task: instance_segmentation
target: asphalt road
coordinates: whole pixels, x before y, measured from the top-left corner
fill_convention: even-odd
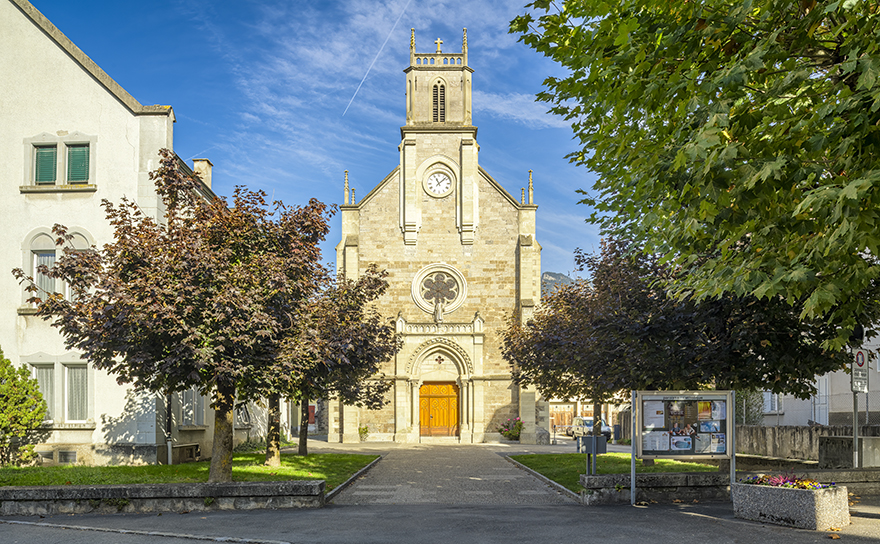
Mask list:
[[[373,451],[386,454],[381,462],[321,510],[270,510],[152,515],[90,515],[0,518],[0,544],[49,543],[125,544],[198,542],[269,543],[462,543],[632,543],[706,544],[710,543],[775,544],[827,542],[832,533],[791,529],[734,519],[730,502],[582,507],[533,477],[516,469],[501,456],[507,453],[574,450],[570,442],[557,446],[529,447],[516,445],[442,446],[366,445],[362,447],[345,446],[350,451]],[[853,523],[835,534],[848,543],[880,543],[880,497],[862,497],[852,509]],[[340,446],[316,443],[317,449],[340,450]]]

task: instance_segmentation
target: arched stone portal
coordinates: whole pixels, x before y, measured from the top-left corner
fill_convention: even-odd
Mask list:
[[[411,398],[411,423],[413,432],[420,441],[425,437],[436,437],[440,436],[455,437],[468,442],[472,441],[473,404],[473,383],[471,377],[473,373],[473,366],[470,358],[464,349],[452,339],[441,337],[434,337],[421,343],[414,353],[407,370],[410,376]]]

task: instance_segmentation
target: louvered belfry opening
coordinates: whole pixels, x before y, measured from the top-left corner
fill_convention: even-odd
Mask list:
[[[433,122],[445,122],[445,86],[440,84],[435,84],[433,87]]]

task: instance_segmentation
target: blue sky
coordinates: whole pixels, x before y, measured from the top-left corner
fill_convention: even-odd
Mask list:
[[[328,203],[341,203],[344,169],[359,198],[365,195],[398,164],[399,127],[405,123],[403,71],[409,63],[409,28],[415,28],[417,52],[434,52],[434,39],[443,39],[443,51],[461,52],[462,28],[468,27],[469,64],[473,69],[473,119],[479,128],[480,164],[517,199],[527,182],[529,169],[533,170],[543,271],[571,273],[574,248],[597,249],[597,229],[584,221],[590,210],[578,203],[577,189],[589,189],[593,174],[563,158],[576,147],[569,126],[533,100],[547,75],[563,75],[560,68],[507,33],[509,21],[524,10],[525,0],[448,1],[444,0],[257,1],[159,0],[148,2],[32,0],[33,4],[90,57],[141,103],[173,105],[176,116],[174,149],[183,159],[208,158],[214,163],[213,186],[216,193],[229,197],[235,184],[261,190],[287,204],[303,204],[313,197]],[[325,261],[333,262],[340,233],[338,214],[323,248]]]

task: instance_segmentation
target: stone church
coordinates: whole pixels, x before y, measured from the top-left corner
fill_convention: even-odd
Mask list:
[[[522,443],[544,442],[549,435],[547,405],[534,389],[519,387],[511,381],[510,367],[501,355],[501,334],[511,316],[526,321],[540,298],[540,246],[537,241],[531,173],[518,201],[480,166],[477,130],[472,121],[472,69],[468,65],[467,33],[464,29],[461,53],[443,53],[438,39],[434,53],[416,53],[414,30],[410,42],[410,66],[404,70],[406,89],[406,123],[400,130],[399,165],[358,202],[346,176],[342,215],[342,238],[337,247],[337,270],[346,277],[355,278],[372,262],[389,271],[390,288],[378,302],[378,311],[394,320],[404,348],[383,368],[384,378],[394,382],[385,408],[373,411],[331,402],[323,410],[329,441],[358,442],[358,427],[367,426],[371,439],[402,442],[451,442],[474,443],[499,440],[499,425],[518,416],[523,422]]]

